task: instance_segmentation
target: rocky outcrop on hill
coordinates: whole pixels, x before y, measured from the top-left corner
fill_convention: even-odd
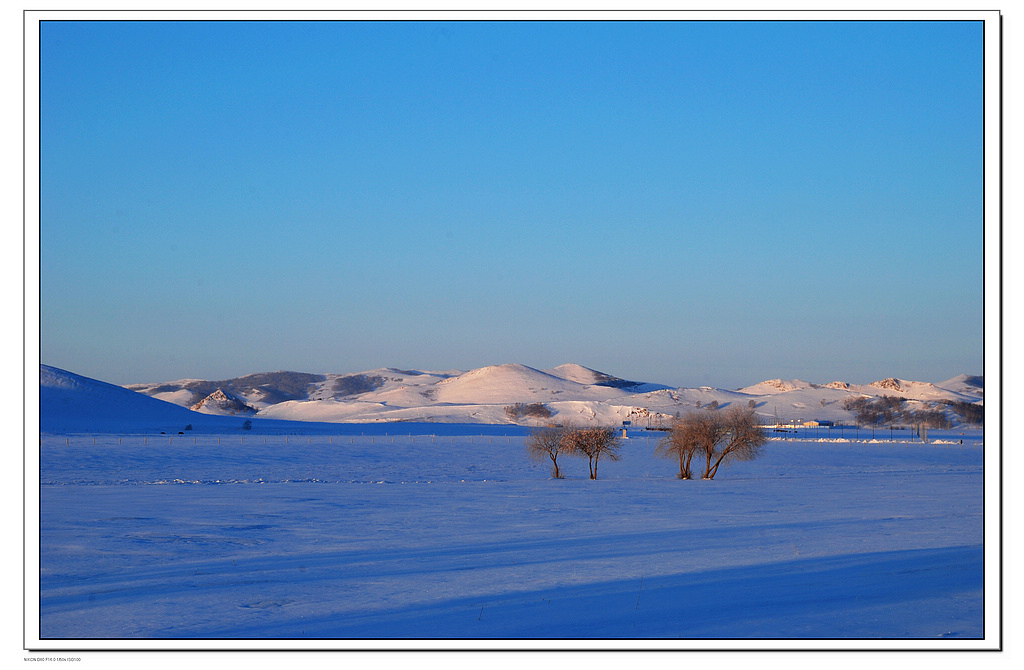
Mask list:
[[[903,390],[900,380],[893,378],[888,378],[883,380],[872,382],[870,385],[877,388],[899,391]]]
[[[236,397],[219,388],[189,408],[193,410],[209,414],[230,415],[255,415],[257,410]]]

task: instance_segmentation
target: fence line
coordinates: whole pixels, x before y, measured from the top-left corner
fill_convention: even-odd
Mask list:
[[[984,448],[984,439],[969,439],[956,442],[945,439],[938,439],[923,441],[919,439],[893,439],[863,438],[859,439],[851,438],[817,438],[775,437],[768,437],[769,442],[777,442],[788,443],[799,442],[816,443],[824,445],[841,444],[853,444],[887,446],[902,445],[906,447],[914,446],[939,448],[944,447],[951,448],[955,447],[962,448]]]

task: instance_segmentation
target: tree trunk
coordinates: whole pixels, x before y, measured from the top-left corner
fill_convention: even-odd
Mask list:
[[[553,465],[553,478],[562,478],[558,467],[557,461],[557,457],[553,455],[549,455],[552,461]]]
[[[710,471],[710,475],[707,479],[713,479],[720,465],[725,457],[729,452],[724,452],[718,459],[715,463],[713,467]]]
[[[679,478],[684,480],[688,480],[692,478],[692,474],[690,470],[690,466],[689,459],[686,459],[680,455],[679,464],[680,469],[679,474]]]

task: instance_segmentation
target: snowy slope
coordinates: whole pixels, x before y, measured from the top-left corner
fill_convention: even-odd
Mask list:
[[[559,377],[521,364],[507,364],[476,369],[438,383],[436,397],[439,402],[456,403],[489,403],[542,402],[565,395],[574,399],[603,399],[621,395],[621,391],[610,387],[587,385]]]
[[[40,432],[118,432],[129,426],[134,429],[178,432],[191,424],[197,427],[204,427],[210,424],[209,417],[161,400],[117,386],[41,364],[40,369]]]
[[[979,396],[983,398],[984,394],[984,378],[981,376],[975,376],[963,374],[935,384],[936,387],[968,396]]]
[[[586,385],[598,385],[622,389],[634,393],[671,388],[665,385],[631,381],[620,378],[576,364],[568,363],[544,371],[554,376]]]
[[[545,371],[548,374],[562,379],[576,382],[582,384],[594,384],[609,376],[578,364],[567,363]],[[615,380],[622,381],[617,378],[610,378]]]

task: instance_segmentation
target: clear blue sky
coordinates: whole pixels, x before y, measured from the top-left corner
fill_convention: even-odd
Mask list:
[[[888,376],[929,381],[982,371],[983,289],[983,28],[981,22],[860,22],[422,22],[48,22],[41,31],[41,361],[115,383],[229,377],[261,371],[355,372],[383,366],[446,369],[515,362],[542,368],[572,361],[626,378],[680,385],[734,388],[775,377],[863,383]]]

